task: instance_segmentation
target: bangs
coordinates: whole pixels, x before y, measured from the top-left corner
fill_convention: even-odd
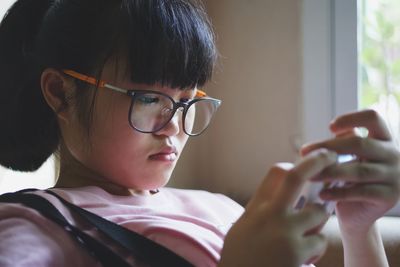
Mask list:
[[[125,48],[125,56],[124,60],[128,65],[130,80],[135,83],[152,84],[157,83],[174,88],[193,88],[197,86],[202,86],[211,78],[217,55],[213,33],[203,6],[200,2],[192,0],[123,0],[119,15],[124,29],[122,38]]]

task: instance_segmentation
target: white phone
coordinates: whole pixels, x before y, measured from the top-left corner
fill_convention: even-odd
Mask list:
[[[294,207],[296,210],[300,210],[304,207],[306,203],[318,203],[323,205],[326,211],[330,214],[334,213],[336,203],[333,201],[324,201],[320,199],[319,194],[323,189],[327,188],[340,187],[344,185],[344,181],[334,181],[330,182],[307,182],[300,194],[300,195]],[[357,159],[354,155],[347,154],[343,154],[338,156],[337,162],[338,164],[347,162]]]

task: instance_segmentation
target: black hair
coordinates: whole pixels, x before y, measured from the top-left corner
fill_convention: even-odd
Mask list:
[[[40,89],[40,76],[45,68],[64,69],[71,69],[81,73],[99,77],[105,65],[110,59],[115,58],[125,62],[127,72],[132,82],[152,85],[158,83],[176,88],[191,88],[204,85],[211,77],[217,56],[212,30],[202,4],[196,0],[18,0],[8,11],[0,25],[0,164],[8,168],[24,171],[36,170],[59,146],[61,137],[55,114],[45,101]],[[89,124],[92,109],[88,109],[90,90],[77,90],[76,100],[79,115],[86,128]],[[87,86],[77,81],[77,88]]]

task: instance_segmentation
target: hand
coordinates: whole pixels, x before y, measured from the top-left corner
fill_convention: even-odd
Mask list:
[[[400,194],[400,154],[393,142],[390,134],[383,120],[375,111],[367,110],[359,112],[351,113],[339,117],[331,123],[330,128],[337,138],[307,145],[300,151],[305,155],[316,149],[324,148],[335,151],[339,154],[355,154],[359,160],[329,167],[320,174],[315,180],[329,181],[338,179],[346,182],[346,187],[325,190],[320,194],[321,199],[337,201],[336,212],[342,229],[348,233],[367,232],[376,220],[396,204]],[[355,127],[365,127],[368,131],[368,137],[361,137],[354,134]]]
[[[310,153],[294,166],[288,163],[275,165],[269,172],[257,192],[247,205],[244,213],[227,234],[219,266],[227,266],[231,267],[240,266],[254,266],[297,267],[305,263],[310,263],[318,259],[325,251],[327,244],[326,240],[319,232],[329,216],[320,205],[309,205],[300,211],[295,211],[293,207],[305,182],[318,174],[324,169],[335,162],[337,154],[321,149]]]

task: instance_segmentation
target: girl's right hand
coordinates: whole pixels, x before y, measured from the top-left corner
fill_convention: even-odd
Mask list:
[[[299,195],[305,182],[318,174],[328,166],[334,164],[337,158],[336,153],[321,149],[312,152],[295,165],[287,163],[276,164],[269,172],[253,198],[249,202],[243,214],[227,234],[224,245],[219,266],[253,266],[298,267],[302,264],[308,264],[315,261],[321,257],[325,251],[328,242],[319,232],[329,216],[321,205],[308,205],[300,211],[294,210],[293,206]]]

